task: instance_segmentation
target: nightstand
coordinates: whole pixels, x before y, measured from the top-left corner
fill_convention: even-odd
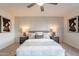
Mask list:
[[[20,44],[24,43],[24,41],[29,39],[28,35],[27,37],[20,37]]]
[[[50,37],[50,39],[52,39],[58,43],[59,43],[59,37],[58,36],[56,37]]]

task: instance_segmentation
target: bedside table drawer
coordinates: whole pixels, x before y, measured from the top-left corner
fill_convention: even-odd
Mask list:
[[[59,43],[59,37],[55,37],[54,40]]]
[[[50,39],[52,39],[58,43],[59,43],[59,37],[50,37]]]
[[[28,40],[28,37],[20,37],[20,44],[24,43],[25,40]]]

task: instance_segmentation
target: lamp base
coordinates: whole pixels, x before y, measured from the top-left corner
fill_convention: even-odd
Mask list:
[[[51,36],[53,37],[56,36],[55,32],[52,32]]]
[[[26,33],[24,31],[23,36],[26,36]]]

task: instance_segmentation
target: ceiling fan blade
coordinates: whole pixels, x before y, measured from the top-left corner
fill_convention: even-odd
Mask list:
[[[40,6],[41,11],[43,12],[44,11],[44,7],[42,6]]]
[[[36,5],[36,3],[32,3],[26,7],[30,8],[35,5]]]
[[[58,3],[57,3],[49,3],[47,4],[58,5]]]

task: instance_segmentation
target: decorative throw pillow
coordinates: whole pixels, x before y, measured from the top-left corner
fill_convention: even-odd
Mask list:
[[[36,32],[35,35],[35,39],[42,39],[43,37],[43,32]]]

